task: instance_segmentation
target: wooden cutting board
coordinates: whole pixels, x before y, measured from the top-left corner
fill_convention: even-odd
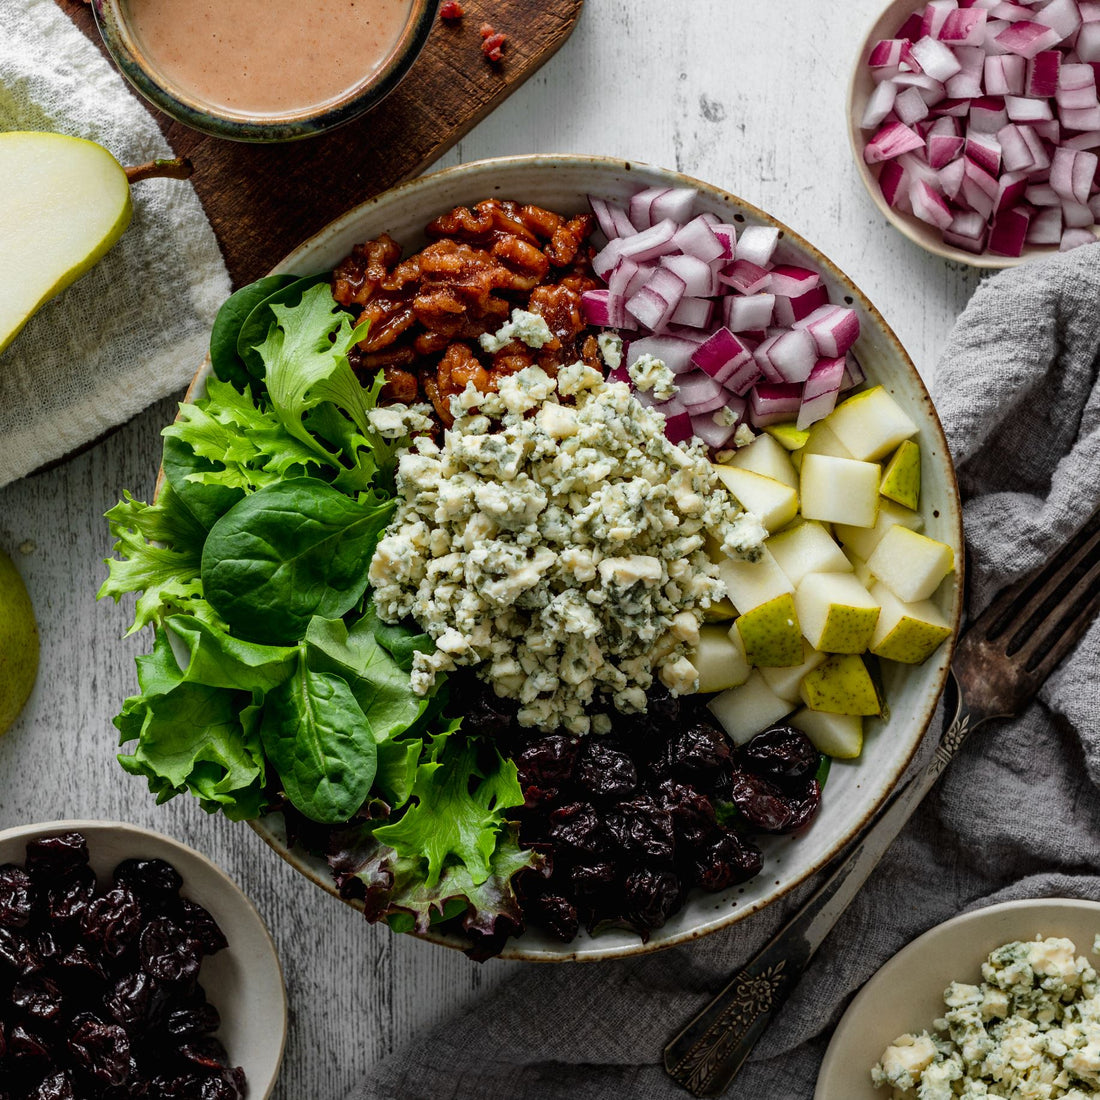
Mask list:
[[[192,180],[221,245],[234,287],[263,275],[289,251],[352,206],[424,170],[538,70],[566,41],[578,20],[584,0],[463,0],[466,16],[455,25],[438,19],[418,60],[395,91],[365,116],[331,133],[288,144],[252,145],[227,141],[195,132],[149,107],[176,153],[190,157],[195,169]],[[479,28],[486,21],[508,36],[504,61],[492,65],[481,54]],[[89,6],[81,0],[56,0],[86,34],[100,42]]]

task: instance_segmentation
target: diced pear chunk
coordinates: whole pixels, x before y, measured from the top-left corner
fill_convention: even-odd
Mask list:
[[[769,532],[777,531],[792,521],[798,512],[798,495],[794,488],[776,479],[734,466],[715,465],[714,470],[726,487],[747,510],[757,515]]]
[[[917,434],[919,428],[908,415],[881,385],[851,396],[837,406],[826,419],[829,428],[839,441],[855,458],[867,461],[875,461],[883,458],[898,447],[901,442]]]
[[[818,711],[802,708],[789,720],[793,726],[805,733],[818,751],[838,759],[851,759],[860,756],[863,740],[862,717]]]
[[[781,698],[770,689],[758,670],[754,670],[743,685],[729,689],[711,699],[707,705],[732,741],[738,745],[744,744],[758,733],[776,722],[794,709],[794,704]]]
[[[825,660],[826,655],[811,648],[803,638],[802,645],[802,663],[789,667],[763,667],[760,671],[766,682],[777,695],[794,703],[799,702],[801,682],[805,675]]]
[[[739,613],[744,613],[784,593],[793,593],[794,587],[765,546],[760,560],[752,563],[737,559],[726,558],[718,566],[719,578],[726,586],[728,596]]]
[[[871,595],[881,603],[881,612],[870,647],[872,652],[878,656],[908,664],[919,664],[926,660],[952,632],[949,623],[936,606],[927,600],[911,603],[901,602],[883,582],[878,582],[871,588]]]
[[[803,632],[808,642],[816,649],[831,653],[863,653],[870,644],[879,615],[879,605],[863,585],[851,573],[814,573],[806,576],[797,588],[794,601]]]
[[[699,674],[699,692],[706,693],[721,691],[745,683],[751,671],[738,632],[719,624],[704,624],[699,630],[699,643],[689,657]]]
[[[873,528],[858,527],[844,524],[836,524],[835,535],[848,552],[857,556],[865,561],[869,558],[886,532],[896,525],[906,527],[912,530],[922,530],[923,520],[919,513],[904,508],[892,501],[884,499],[880,501],[878,517]]]
[[[746,470],[780,481],[793,489],[798,489],[798,476],[787,452],[771,435],[761,434],[746,446],[738,449],[730,459],[727,465]]]
[[[954,569],[954,553],[950,546],[899,525],[888,530],[866,562],[872,574],[881,581],[903,602],[911,603],[929,599],[946,575]]]
[[[866,561],[854,554],[848,554],[853,570],[853,574],[857,580],[869,590],[875,582],[875,580],[868,567]]]
[[[804,457],[801,469],[801,504],[803,518],[846,524],[859,527],[874,527],[878,513],[880,467],[875,463],[809,453]]]
[[[801,688],[801,699],[811,710],[850,715],[876,715],[881,713],[882,705],[876,685],[860,655],[838,654],[829,657],[804,677]]]
[[[853,566],[823,525],[815,521],[806,521],[775,535],[767,541],[767,547],[792,584],[796,587],[808,573],[851,572]]]
[[[899,446],[884,469],[880,486],[880,492],[883,496],[911,509],[917,509],[919,504],[921,481],[921,462],[919,445],[911,440],[905,440]]]
[[[810,434],[808,429],[799,429],[794,422],[786,422],[767,426],[763,430],[788,451],[795,451],[803,447],[807,442]]]
[[[841,442],[829,426],[828,420],[822,420],[812,426],[806,443],[802,450],[803,456],[810,454],[821,454],[834,457],[854,458],[855,457]]]
[[[796,612],[794,597],[789,593],[784,593],[754,608],[736,619],[735,629],[740,635],[748,661],[752,666],[765,666],[784,667],[796,665],[802,660],[802,632]]]

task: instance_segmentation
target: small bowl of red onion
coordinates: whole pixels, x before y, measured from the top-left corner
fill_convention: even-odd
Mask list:
[[[903,235],[936,255],[980,267],[1007,268],[1039,255],[1095,242],[1100,211],[1100,100],[1096,91],[1100,63],[1100,2],[1094,0],[934,0],[921,6],[913,0],[893,0],[880,15],[861,45],[849,92],[849,133],[860,177],[879,210]]]

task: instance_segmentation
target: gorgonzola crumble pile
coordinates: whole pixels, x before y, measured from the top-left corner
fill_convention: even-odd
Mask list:
[[[1095,971],[1067,938],[1037,939],[1031,942],[1011,942],[992,951],[982,968],[983,982],[979,985],[952,982],[943,995],[948,1012],[932,1026],[935,1033],[905,1034],[889,1045],[872,1071],[873,1084],[892,1086],[895,1100],[973,1100],[999,1097],[1008,1100],[1093,1100],[1100,1095],[1100,989]],[[1092,947],[1100,954],[1100,936]]]
[[[687,656],[706,610],[725,593],[703,548],[708,534],[731,556],[758,558],[766,532],[715,477],[702,444],[674,445],[664,437],[664,416],[641,406],[623,383],[605,383],[599,371],[578,362],[561,369],[556,379],[533,366],[503,380],[496,394],[482,394],[471,386],[451,401],[456,420],[441,444],[420,436],[400,459],[397,477],[399,509],[374,553],[369,574],[379,615],[392,623],[410,615],[434,638],[436,651],[416,656],[413,689],[427,693],[437,672],[474,664],[500,695],[518,699],[520,724],[581,734],[609,730],[609,705],[623,712],[642,712],[655,674],[676,694],[696,690],[698,673]]]

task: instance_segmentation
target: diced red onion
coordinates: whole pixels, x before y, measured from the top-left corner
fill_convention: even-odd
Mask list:
[[[655,224],[652,214],[652,205],[654,200],[670,189],[664,188],[649,188],[635,193],[630,200],[628,210],[630,221],[638,231],[646,230]]]
[[[1075,109],[1060,109],[1059,118],[1061,124],[1064,128],[1072,130],[1085,131],[1100,129],[1100,104],[1094,107]]]
[[[1024,195],[1025,201],[1033,206],[1048,207],[1060,206],[1061,199],[1049,184],[1037,184],[1026,187]]]
[[[620,313],[622,300],[616,296],[616,302],[620,309],[613,308],[613,303],[609,300],[611,296],[610,291],[606,289],[596,289],[583,292],[581,298],[581,307],[586,323],[600,327],[620,327],[623,318]]]
[[[1030,218],[1025,210],[1017,207],[998,211],[990,229],[988,244],[989,251],[1008,256],[1019,256],[1022,252],[1027,233]]]
[[[820,275],[815,271],[791,265],[778,265],[772,268],[772,280],[770,288],[772,293],[789,297],[797,297],[820,284]]]
[[[625,362],[627,366],[633,365],[645,354],[662,361],[669,370],[678,375],[694,370],[693,356],[698,345],[693,341],[674,335],[654,335],[631,341],[626,353]]]
[[[1053,120],[1054,115],[1049,103],[1046,99],[1036,99],[1015,95],[1005,96],[1006,111],[1010,120],[1014,122],[1036,122]]]
[[[920,35],[936,37],[940,34],[950,14],[958,8],[957,0],[931,0],[925,6],[920,16]]]
[[[589,203],[596,217],[601,230],[609,241],[616,238],[633,235],[635,230],[624,209],[607,201],[594,196],[588,196]]]
[[[721,270],[719,280],[745,295],[753,295],[770,288],[772,275],[768,269],[749,260],[741,258]]]
[[[998,178],[998,194],[994,202],[994,210],[997,214],[1022,202],[1027,183],[1027,177],[1022,173],[1006,173]]]
[[[845,372],[846,362],[843,356],[838,358],[818,360],[804,385],[796,425],[799,430],[804,430],[831,413],[836,404]]]
[[[717,277],[709,264],[693,255],[676,254],[663,256],[660,262],[661,266],[671,271],[683,281],[685,288],[684,292],[687,296],[706,297],[718,293]]]
[[[744,259],[761,267],[766,267],[771,261],[778,242],[778,229],[767,226],[749,226],[741,231],[736,248],[736,260]]]
[[[705,215],[701,215],[683,225],[674,236],[672,242],[686,256],[694,257],[707,264],[726,255],[725,244]]]
[[[728,261],[734,260],[736,256],[737,228],[733,225],[717,223],[712,226],[712,230],[715,236],[723,245],[723,252],[721,258]]]
[[[801,384],[783,384],[761,383],[755,387],[751,394],[749,404],[749,419],[754,426],[760,428],[773,424],[795,419],[801,405]]]
[[[845,360],[845,369],[840,392],[846,392],[863,383],[866,379],[865,373],[860,363],[850,351]]]
[[[904,167],[898,159],[883,162],[879,177],[879,184],[886,202],[891,206],[898,206],[901,201],[907,201],[907,197],[909,181]]]
[[[620,382],[625,383],[633,388],[633,384],[625,363],[620,363],[620,365],[610,371],[607,376],[607,381],[612,382]]]
[[[645,285],[626,301],[626,311],[649,329],[659,331],[667,325],[685,293],[684,281],[667,268],[658,268],[651,276]]]
[[[775,335],[770,336],[757,347],[753,354],[766,379],[771,382],[801,383],[808,377],[816,360],[816,348],[812,337],[806,330],[784,330]]]
[[[748,332],[766,327],[771,322],[774,306],[774,296],[770,294],[754,294],[750,296],[729,296],[724,299],[724,318],[726,326],[736,333]]]
[[[696,196],[695,190],[690,188],[674,188],[665,190],[653,199],[649,211],[652,225],[667,218],[682,225],[690,220]]]
[[[693,435],[693,429],[690,416],[686,412],[667,417],[665,427],[665,436],[673,445],[689,441]]]
[[[951,226],[944,233],[944,241],[949,244],[974,253],[981,253],[985,246],[988,214],[984,215],[976,211],[961,211],[956,214]]]
[[[954,201],[959,194],[962,187],[965,170],[964,158],[959,158],[944,167],[939,173],[939,181],[941,189],[946,198]]]
[[[909,127],[929,115],[929,107],[922,96],[920,89],[913,87],[907,87],[897,94],[894,101],[893,109],[901,123]]]
[[[645,285],[655,269],[652,264],[638,264],[632,260],[627,259],[620,261],[607,278],[608,288],[612,294],[625,300],[633,295]]]
[[[686,411],[692,415],[711,412],[724,405],[728,395],[719,382],[706,373],[697,370],[677,377],[677,384],[679,391],[677,396]]]
[[[936,38],[927,36],[912,44],[910,53],[925,74],[940,82],[944,82],[961,71],[962,67],[957,58],[950,48]]]
[[[718,450],[726,446],[736,432],[739,425],[737,421],[731,425],[721,424],[716,421],[713,414],[691,416],[692,433],[714,450]]]
[[[969,160],[989,174],[994,175],[999,171],[1001,160],[1001,148],[998,140],[994,133],[978,132],[971,129],[967,132],[965,149],[966,155]]]
[[[610,242],[608,248],[618,245],[617,258],[632,259],[639,263],[654,259],[673,250],[672,241],[679,227],[671,219],[666,219],[640,231],[632,237],[620,239]]]
[[[1050,27],[1058,33],[1059,39],[1065,39],[1078,30],[1082,22],[1080,12],[1074,0],[1053,0],[1044,7],[1034,11],[1033,17],[1036,22]]]
[[[980,46],[984,40],[984,30],[988,12],[979,8],[970,8],[948,12],[938,36],[941,41],[953,47],[968,46]]]
[[[987,56],[984,62],[983,73],[985,94],[996,96],[1005,96],[1010,118],[1014,117],[1007,96],[1019,97],[1023,95],[1027,62],[1024,58],[1014,55]]]
[[[901,64],[904,52],[908,50],[910,43],[905,39],[879,40],[872,48],[868,60],[868,65],[873,69],[888,67],[896,67]]]
[[[1100,130],[1095,130],[1078,133],[1066,139],[1062,144],[1068,148],[1089,150],[1100,147]]]
[[[812,313],[821,306],[828,303],[828,292],[826,287],[820,283],[798,297],[776,296],[773,313],[774,321],[782,326],[791,327],[798,321]]]
[[[1061,206],[1041,208],[1030,220],[1026,239],[1026,244],[1043,245],[1056,245],[1060,243],[1063,228]]]
[[[1100,62],[1100,21],[1096,22],[1087,22],[1081,27],[1076,40],[1075,48],[1080,60],[1087,63]]]
[[[1056,50],[1044,50],[1028,60],[1025,85],[1025,94],[1031,97],[1043,98],[1053,96],[1057,89],[1059,71],[1062,59],[1061,53]]]
[[[1064,201],[1061,206],[1064,225],[1070,228],[1085,228],[1093,225],[1094,219],[1091,209],[1087,205],[1077,203],[1073,201]]]
[[[964,139],[958,136],[943,134],[929,133],[927,140],[927,157],[929,165],[933,168],[938,170],[944,167],[959,156],[964,146]]]
[[[1091,230],[1080,228],[1069,228],[1063,233],[1059,247],[1059,251],[1068,251],[1079,246],[1096,243],[1097,239]]]
[[[1033,58],[1040,52],[1049,50],[1059,42],[1062,36],[1054,29],[1035,22],[1022,20],[1013,23],[997,35],[995,39],[1004,49],[1027,58]]]
[[[670,319],[669,323],[673,325],[680,325],[692,328],[701,329],[708,327],[713,319],[715,305],[713,301],[703,297],[686,296],[679,302]]]
[[[882,126],[864,148],[864,160],[871,165],[923,147],[924,143],[920,135],[902,122],[892,122]]]
[[[805,318],[795,323],[796,328],[805,329],[813,339],[818,355],[826,359],[843,357],[859,338],[860,326],[858,315],[854,309],[832,304],[822,306]]]
[[[994,134],[1009,121],[1003,98],[992,96],[986,96],[970,101],[969,118],[969,131],[979,133]]]
[[[752,357],[744,345],[728,327],[721,327],[711,334],[699,345],[694,350],[691,356],[691,362],[712,377],[717,377],[733,362],[741,363]]]

